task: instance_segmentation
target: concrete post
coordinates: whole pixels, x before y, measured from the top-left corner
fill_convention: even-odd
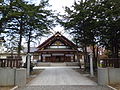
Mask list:
[[[88,54],[90,55],[90,73],[91,77],[94,77],[94,73],[93,66],[93,54],[92,53]]]
[[[30,73],[30,53],[28,53],[27,56],[27,77],[29,77]]]

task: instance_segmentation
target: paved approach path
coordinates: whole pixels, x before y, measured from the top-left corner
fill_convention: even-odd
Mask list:
[[[24,88],[20,89],[21,90],[112,90],[108,88],[109,87],[103,86],[98,86],[97,83],[94,82],[83,76],[74,70],[70,68],[48,68],[46,69],[41,73],[33,80]]]
[[[51,69],[46,69],[40,74],[39,75],[39,76],[32,81],[31,82],[29,85],[97,85],[96,83],[83,76],[77,72],[69,68],[70,69],[64,68],[49,68]]]

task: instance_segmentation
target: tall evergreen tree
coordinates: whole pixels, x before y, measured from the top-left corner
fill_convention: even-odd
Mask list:
[[[111,50],[112,54],[112,57],[117,58],[118,58],[119,46],[120,38],[119,40],[120,34],[119,26],[120,16],[120,10],[119,12],[120,6],[120,1],[118,0],[112,1],[114,0],[87,0],[83,1],[81,0],[81,1],[77,3],[75,2],[71,9],[67,7],[66,8],[65,10],[67,14],[64,17],[64,22],[63,20],[59,22],[70,32],[70,33],[74,35],[76,40],[77,40],[79,44],[83,46],[83,50],[86,54],[86,47],[90,45],[94,46],[93,47],[93,54],[94,66],[96,69],[97,65],[97,59],[96,59],[98,55],[95,51],[95,45],[101,45],[105,47],[110,50]],[[87,58],[87,57],[88,56],[84,57]],[[86,58],[85,62],[87,60]]]
[[[67,7],[66,6],[66,11],[67,15],[65,17],[66,21],[61,23],[65,28],[66,29],[68,29],[70,33],[76,36],[75,38],[76,38],[78,43],[83,47],[83,51],[85,54],[85,66],[87,61],[88,62],[87,46],[88,46],[92,45],[93,47],[93,52],[94,66],[96,69],[97,65],[97,61],[95,57],[95,47],[94,47],[97,43],[97,42],[96,38],[98,34],[97,29],[98,26],[96,16],[94,12],[95,8],[96,10],[95,4],[96,4],[98,3],[94,1],[96,0],[93,0],[89,1],[84,1],[86,2],[81,1],[78,3],[75,2],[71,9]]]
[[[22,39],[23,37],[27,39],[28,45],[28,52],[30,52],[30,43],[33,39],[44,35],[45,34],[47,34],[52,26],[53,26],[53,16],[52,11],[47,9],[46,7],[49,5],[47,1],[42,0],[38,6],[36,6],[33,4],[29,4],[26,2],[22,0],[13,0],[10,5],[11,9],[8,14],[7,17],[8,17],[7,26],[5,27],[7,32],[8,32],[8,34],[12,33],[13,35],[14,36],[15,34],[18,41],[18,55],[20,55],[22,47]],[[12,32],[11,31],[12,29]]]
[[[25,28],[26,32],[25,33],[25,37],[27,40],[28,47],[28,51],[27,51],[29,54],[30,50],[30,42],[31,42],[35,39],[39,37],[44,36],[46,34],[50,33],[50,27],[51,29],[53,25],[54,27],[53,20],[54,22],[53,18],[53,14],[51,10],[48,10],[44,8],[48,7],[49,3],[48,5],[48,1],[43,1],[38,5],[40,6],[30,5],[26,8],[28,8],[30,9],[26,12],[28,16],[27,17]]]
[[[118,55],[120,49],[119,45],[120,41],[119,37],[120,39],[120,25],[119,27],[120,21],[120,10],[119,12],[120,6],[120,1],[118,0],[112,1],[114,0],[102,0],[104,1],[100,2],[99,11],[100,11],[99,13],[99,17],[98,17],[101,23],[100,32],[100,39],[101,37],[100,43],[105,46],[106,49],[111,50],[112,55],[111,56],[112,58],[116,58],[120,57]]]

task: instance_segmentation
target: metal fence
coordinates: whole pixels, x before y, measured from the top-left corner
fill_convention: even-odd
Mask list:
[[[101,67],[105,68],[108,67],[120,68],[120,58],[109,58],[107,59],[102,59],[98,61],[98,66]]]
[[[5,58],[7,59],[0,59],[0,67],[9,67],[14,68],[12,67],[20,68],[22,64],[22,58],[18,57],[13,57],[15,58],[11,57],[13,58],[9,57]]]

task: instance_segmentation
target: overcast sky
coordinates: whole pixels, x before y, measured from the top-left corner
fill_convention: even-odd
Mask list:
[[[49,0],[49,4],[52,5],[51,8],[52,10],[56,10],[56,13],[64,14],[64,10],[66,9],[64,9],[66,5],[68,7],[69,7],[73,5],[74,3],[74,1],[79,1],[77,0]],[[71,36],[69,34],[65,33],[63,32],[65,32],[63,27],[62,27],[59,25],[57,26],[52,30],[55,31],[54,33],[58,31],[63,33],[67,38],[71,38]],[[27,1],[34,2],[37,6],[39,4],[40,0],[25,0]],[[44,38],[43,37],[39,43],[41,43],[45,41],[46,39],[50,37],[49,35],[48,37]],[[34,44],[34,46],[35,46],[35,45]]]
[[[64,10],[66,9],[63,9],[67,6],[68,7],[72,6],[74,3],[74,1],[79,1],[77,0],[49,0],[49,4],[52,5],[51,8],[52,10],[56,10],[57,13],[64,14]],[[65,29],[63,27],[57,26],[54,28],[54,31],[63,31]],[[33,2],[38,5],[40,1],[41,0],[33,0],[30,2]]]

